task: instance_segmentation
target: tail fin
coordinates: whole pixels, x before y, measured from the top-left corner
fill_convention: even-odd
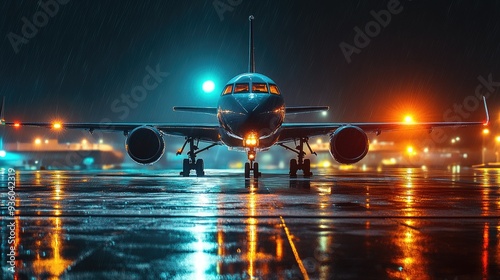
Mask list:
[[[255,16],[251,15],[249,17],[250,26],[249,33],[249,68],[248,72],[251,73],[255,73],[255,68],[254,49],[254,45],[253,26],[253,21],[254,17]]]

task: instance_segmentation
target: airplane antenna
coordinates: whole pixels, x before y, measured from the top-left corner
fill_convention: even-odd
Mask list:
[[[254,45],[253,26],[253,21],[254,17],[255,16],[251,15],[249,17],[250,26],[249,33],[249,73],[255,73],[255,68],[254,49]]]

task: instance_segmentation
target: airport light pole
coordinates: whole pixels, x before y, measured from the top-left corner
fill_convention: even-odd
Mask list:
[[[484,128],[486,129],[483,129],[482,134],[483,138],[482,136],[482,163],[484,166],[485,162],[485,150],[486,152],[485,143],[485,139],[486,137],[489,133],[490,132],[488,128]]]

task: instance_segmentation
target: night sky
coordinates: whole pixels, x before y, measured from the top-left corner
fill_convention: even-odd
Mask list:
[[[311,105],[329,105],[331,110],[326,118],[316,114],[293,119],[288,121],[400,121],[405,112],[413,112],[419,121],[444,121],[445,112],[474,94],[482,77],[490,82],[488,102],[493,119],[498,118],[500,82],[500,1],[270,1],[257,0],[161,1],[91,1],[59,0],[23,1],[1,1],[0,32],[4,37],[0,51],[0,95],[6,96],[6,120],[49,121],[57,118],[69,122],[98,122],[103,120],[121,122],[217,122],[215,117],[172,112],[172,106],[216,106],[217,98],[226,81],[248,69],[248,15],[255,15],[256,70],[274,80],[280,87],[288,106]],[[373,14],[389,8],[395,10],[386,26],[372,25],[370,42],[351,55],[349,64],[340,47],[342,42],[355,47],[356,28],[363,30],[374,18]],[[122,94],[129,95],[134,88],[143,84],[144,77],[158,68],[161,73],[154,89],[148,90],[146,96],[127,111],[116,109],[125,104],[121,99]],[[211,94],[202,93],[201,84],[207,79],[215,80],[216,90]],[[461,120],[483,120],[483,109],[479,107]],[[25,28],[30,38],[22,37],[26,20],[40,23],[36,31]],[[6,132],[7,139],[13,132]]]

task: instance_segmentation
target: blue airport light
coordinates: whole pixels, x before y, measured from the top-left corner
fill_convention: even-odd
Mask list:
[[[213,91],[215,88],[215,83],[213,81],[209,80],[208,80],[203,83],[202,88],[205,93],[209,93],[213,92]]]

